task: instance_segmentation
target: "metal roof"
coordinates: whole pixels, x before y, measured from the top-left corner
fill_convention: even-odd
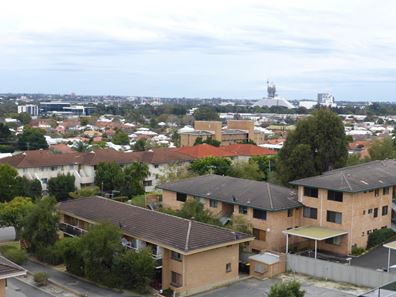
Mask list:
[[[300,227],[287,230],[283,231],[284,234],[286,234],[304,238],[316,240],[320,240],[319,241],[347,234],[348,232],[341,230],[333,229],[325,227],[317,226],[302,226],[304,227]]]
[[[385,248],[390,248],[388,249],[396,250],[396,241],[392,241],[394,242],[390,242],[383,245]]]

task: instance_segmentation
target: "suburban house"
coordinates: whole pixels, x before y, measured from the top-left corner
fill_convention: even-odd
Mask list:
[[[343,254],[350,254],[353,247],[366,247],[368,235],[372,232],[381,228],[391,228],[392,200],[396,194],[396,160],[385,160],[383,161],[375,161],[325,172],[321,175],[302,179],[290,183],[298,187],[298,200],[304,207],[301,222],[301,226],[315,226],[324,229],[331,229],[336,236],[318,241],[318,249]],[[299,236],[305,232],[305,238],[316,239],[300,228],[294,235],[292,230],[287,231],[292,235]],[[334,231],[339,230],[338,236]]]
[[[300,225],[302,214],[302,204],[297,201],[297,193],[291,189],[269,183],[225,176],[213,175],[205,175],[163,184],[158,187],[163,190],[163,208],[180,209],[187,199],[198,199],[201,203],[224,223],[226,223],[231,220],[232,215],[237,214],[244,216],[251,225],[255,240],[250,243],[250,250],[257,253],[263,250],[283,251],[285,247],[285,242],[286,238],[282,232],[284,230],[293,228]]]
[[[10,261],[2,256],[0,256],[0,297],[5,297],[6,293],[7,279],[10,278],[14,277],[23,276],[27,273],[25,269]]]
[[[180,133],[180,143],[182,147],[187,146],[193,146],[198,138],[204,141],[210,138],[221,142],[221,145],[228,145],[238,143],[245,143],[252,141],[257,144],[262,144],[265,139],[265,134],[260,130],[255,129],[254,121],[250,120],[227,120],[227,127],[222,128],[222,121],[194,121],[194,130]]]
[[[239,245],[251,241],[253,238],[246,234],[235,232],[231,230],[186,219],[96,196],[58,203],[58,210],[60,214],[61,228],[65,236],[79,236],[88,230],[90,225],[97,224],[102,221],[109,221],[120,227],[123,234],[122,244],[127,248],[138,250],[144,248],[150,248],[156,261],[157,280],[163,289],[171,289],[180,296],[187,296],[238,280],[239,264]]]

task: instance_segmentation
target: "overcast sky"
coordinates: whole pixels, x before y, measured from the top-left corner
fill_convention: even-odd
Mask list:
[[[332,92],[337,99],[396,100],[396,0],[291,0],[287,1],[277,0],[179,0],[138,1],[132,0],[47,0],[5,0],[0,2],[0,92],[29,92],[132,95],[191,97],[256,98],[265,96],[267,79],[276,82],[279,95],[290,99],[315,98],[317,92]]]

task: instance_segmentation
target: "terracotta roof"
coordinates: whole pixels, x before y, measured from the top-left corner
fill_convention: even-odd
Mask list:
[[[297,208],[302,206],[297,200],[297,195],[295,191],[288,188],[269,183],[226,176],[214,175],[205,175],[181,180],[160,185],[158,188],[174,192],[182,193],[198,197],[208,198],[233,204],[246,206],[271,211],[277,211],[287,209]]]
[[[145,163],[156,164],[171,163],[185,161],[191,161],[195,159],[195,158],[187,154],[182,153],[177,150],[179,149],[173,148],[158,148],[148,151],[126,153],[129,155],[135,160],[138,160]]]
[[[10,277],[25,275],[26,274],[26,270],[16,264],[1,256],[0,257],[0,279],[4,279]]]
[[[58,144],[52,145],[51,145],[48,150],[60,152],[63,153],[74,153],[75,151],[67,145],[63,143]]]
[[[277,151],[264,148],[258,146],[253,144],[232,144],[230,145],[219,147],[225,151],[234,153],[240,156],[253,156],[272,155],[276,155]]]
[[[195,158],[203,158],[212,156],[219,157],[233,157],[237,156],[237,154],[233,152],[223,150],[222,148],[213,146],[208,144],[200,144],[202,145],[198,145],[189,147],[185,147],[177,148],[177,151],[184,154],[191,156]]]
[[[222,245],[248,241],[254,238],[242,233],[236,233],[231,230],[182,218],[135,206],[96,196],[96,197],[83,198],[59,203],[58,206],[59,211],[70,215],[74,215],[93,222],[109,221],[120,227],[124,233],[133,237],[156,244],[160,245],[186,253],[192,252],[196,250]]]

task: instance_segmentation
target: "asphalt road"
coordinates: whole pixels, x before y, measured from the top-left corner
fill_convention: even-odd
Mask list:
[[[15,278],[12,278],[7,280],[6,296],[9,297],[53,297],[53,296],[42,291],[19,280]]]
[[[377,269],[387,268],[388,254],[388,249],[383,247],[384,246],[380,246],[361,256],[356,258],[352,258],[351,265],[363,267],[372,269],[376,270]],[[396,251],[392,251],[391,254],[391,265],[396,265]],[[391,269],[391,273],[392,272],[396,273],[396,269]]]

